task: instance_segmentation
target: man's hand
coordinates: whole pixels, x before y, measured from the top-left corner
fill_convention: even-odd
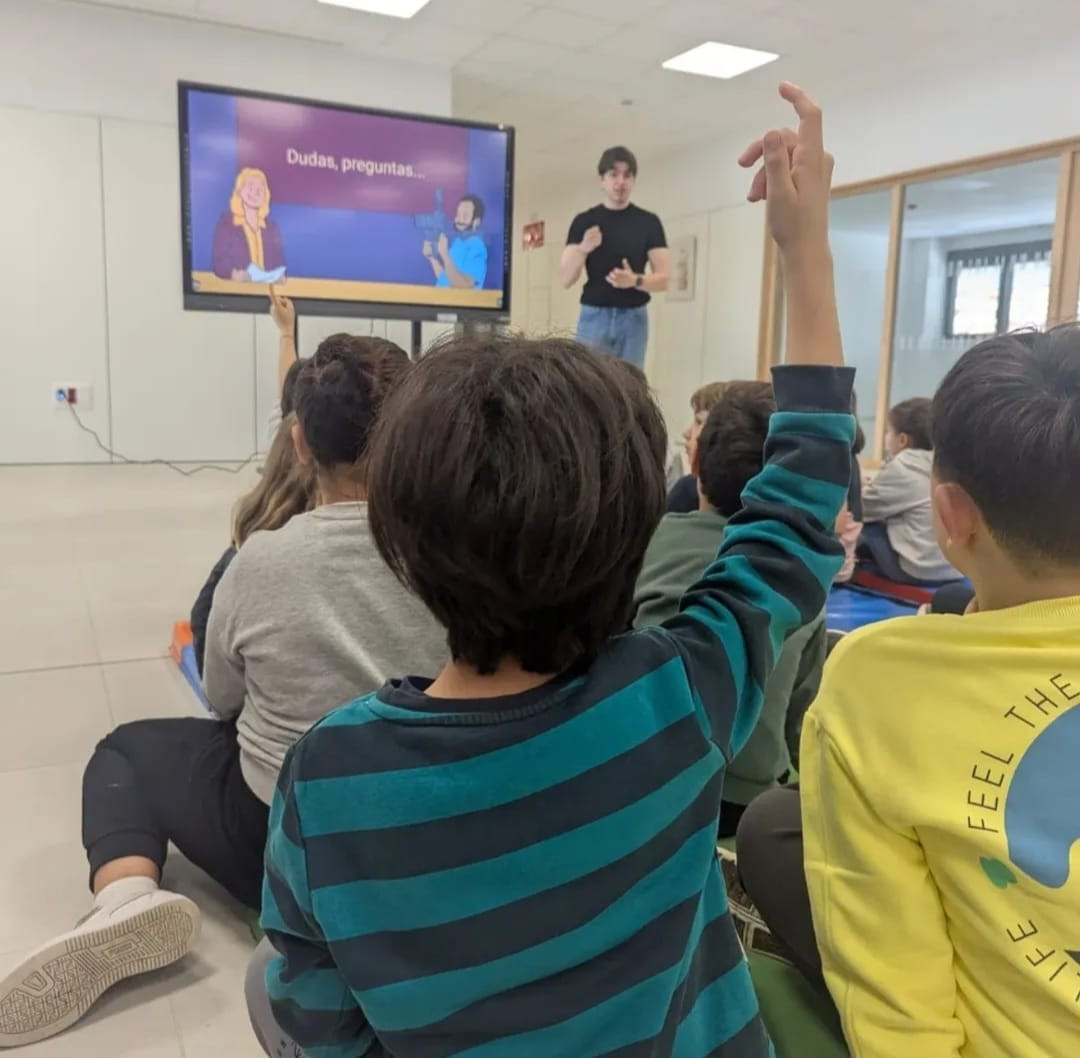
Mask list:
[[[433,244],[429,239],[423,242],[422,253],[426,258],[431,259],[434,257],[434,249]]]
[[[296,310],[292,300],[278,293],[275,285],[271,284],[269,288],[270,298],[270,315],[280,334],[290,336],[295,335],[296,325]]]
[[[231,279],[236,282],[250,282],[250,277],[246,269],[233,269],[231,275]]]
[[[580,245],[582,252],[587,256],[600,246],[603,241],[603,234],[601,229],[597,224],[586,231]]]
[[[621,267],[613,269],[606,278],[608,283],[612,286],[618,289],[628,289],[636,287],[638,282],[638,275],[631,267],[627,259],[624,258]]]
[[[753,178],[747,198],[752,202],[766,200],[769,229],[781,250],[790,253],[806,250],[817,252],[828,246],[828,205],[834,159],[824,148],[821,110],[803,90],[785,81],[780,88],[781,96],[793,105],[799,120],[798,132],[788,128],[770,131],[750,145],[739,158],[739,164],[747,169],[762,162]]]
[[[440,258],[445,262],[446,262],[449,256],[449,241],[448,236],[444,233],[439,235],[438,244],[438,253]]]

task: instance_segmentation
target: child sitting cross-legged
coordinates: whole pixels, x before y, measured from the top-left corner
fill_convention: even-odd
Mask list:
[[[683,594],[698,581],[719,550],[729,520],[740,511],[742,490],[761,470],[771,416],[777,408],[768,382],[730,382],[710,413],[697,441],[693,466],[699,494],[699,509],[690,513],[666,513],[650,542],[636,589],[636,628],[658,625],[677,615]],[[784,781],[797,761],[802,718],[817,693],[827,648],[824,614],[790,635],[776,659],[776,667],[766,683],[761,717],[749,740],[727,769],[719,825],[719,837],[733,837],[746,806],[754,797]]]
[[[660,627],[625,633],[645,549],[664,509],[665,429],[642,376],[569,340],[490,337],[457,339],[427,355],[389,399],[373,445],[369,497],[372,532],[388,564],[447,628],[452,661],[432,680],[406,676],[332,714],[300,741],[283,767],[270,827],[263,923],[279,957],[250,980],[253,1019],[269,1054],[297,1045],[322,1058],[469,1056],[764,1058],[770,1053],[746,963],[730,918],[714,845],[726,762],[743,746],[759,717],[763,688],[786,635],[817,617],[842,555],[831,529],[847,491],[853,436],[850,370],[843,369],[827,239],[827,208],[832,161],[822,147],[820,110],[797,88],[785,87],[801,118],[799,134],[771,132],[743,155],[746,165],[766,157],[750,195],[767,198],[770,229],[782,248],[789,305],[788,363],[774,372],[776,399],[762,473],[748,485],[716,558],[686,595],[680,611]]]

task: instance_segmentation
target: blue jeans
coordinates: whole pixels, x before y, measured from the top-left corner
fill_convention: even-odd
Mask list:
[[[648,316],[647,307],[627,308],[616,308],[582,305],[580,313],[576,336],[579,341],[611,354],[640,368],[644,367],[648,335]]]

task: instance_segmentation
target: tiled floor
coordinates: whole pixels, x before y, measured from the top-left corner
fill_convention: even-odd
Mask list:
[[[235,477],[210,470],[187,479],[163,467],[55,467],[47,468],[0,468],[0,836],[0,976],[28,950],[72,926],[89,908],[86,862],[80,841],[81,772],[96,741],[117,724],[145,717],[197,713],[197,702],[166,655],[173,621],[186,616],[197,590],[227,542],[230,506],[255,477],[252,470]],[[21,1052],[32,1058],[203,1058],[255,1058],[260,1053],[247,1025],[242,996],[243,971],[253,943],[236,907],[191,865],[174,856],[167,868],[166,884],[193,897],[203,910],[204,928],[197,952],[174,968],[118,986],[72,1031]]]

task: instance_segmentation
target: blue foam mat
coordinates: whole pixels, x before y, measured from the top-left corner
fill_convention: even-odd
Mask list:
[[[827,603],[827,625],[830,630],[850,632],[866,625],[902,616],[913,616],[919,608],[913,603],[908,603],[844,586],[832,588]]]
[[[186,646],[182,649],[179,667],[181,672],[204,708],[209,712],[210,707],[203,691],[202,682],[198,669],[193,646]]]

